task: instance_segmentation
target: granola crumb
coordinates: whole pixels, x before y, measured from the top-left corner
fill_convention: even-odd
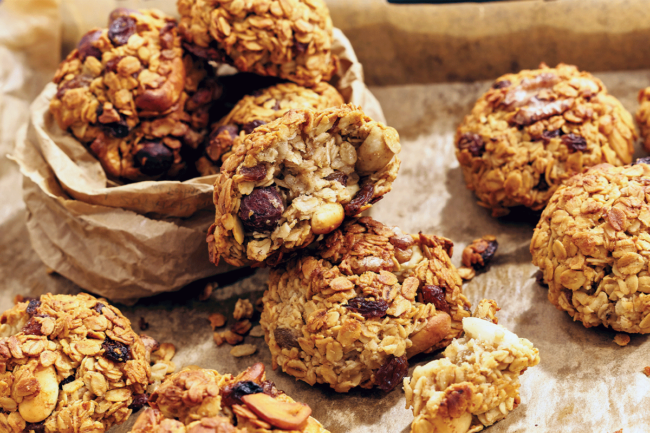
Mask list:
[[[465,267],[473,268],[475,270],[480,270],[486,267],[496,253],[498,247],[498,243],[495,236],[491,235],[487,235],[475,240],[463,250],[462,257],[462,262]]]
[[[222,346],[223,345],[225,341],[223,337],[223,334],[219,332],[214,332],[213,335],[213,340],[218,347]]]
[[[244,344],[237,346],[233,347],[230,351],[230,354],[236,357],[240,357],[249,356],[255,353],[257,349],[255,345],[249,344]]]
[[[474,278],[476,273],[473,267],[462,266],[457,269],[458,271],[459,276],[464,280],[470,280]]]
[[[218,287],[218,284],[215,282],[211,282],[207,284],[206,285],[202,292],[199,296],[198,300],[202,302],[209,299],[214,289]]]
[[[212,313],[208,318],[208,319],[213,330],[217,328],[222,327],[226,324],[227,319],[226,318],[223,314],[217,313]]]
[[[259,338],[264,336],[264,332],[262,327],[260,326],[262,325],[255,325],[250,331],[249,335],[253,337]]]
[[[645,368],[644,366],[643,372],[646,376],[650,377],[650,366],[646,366]]]
[[[248,319],[252,318],[254,309],[252,304],[249,299],[244,299],[240,298],[237,302],[234,310],[233,317],[237,320]]]
[[[235,333],[241,335],[246,335],[251,328],[251,323],[249,320],[245,319],[237,322],[232,325],[231,330]]]
[[[230,345],[236,345],[240,344],[243,340],[243,337],[229,330],[225,331],[221,334],[224,340]]]
[[[619,333],[618,335],[617,333],[614,339],[614,342],[620,346],[626,346],[630,341],[630,336],[626,334]]]

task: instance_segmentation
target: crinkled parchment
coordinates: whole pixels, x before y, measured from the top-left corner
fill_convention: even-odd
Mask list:
[[[479,82],[467,84],[403,85],[372,89],[384,108],[389,124],[400,132],[402,140],[402,169],[391,193],[373,207],[371,215],[384,223],[398,225],[408,232],[420,231],[447,236],[455,242],[453,261],[458,267],[462,249],[474,239],[486,234],[496,234],[500,247],[489,269],[464,285],[464,291],[474,304],[484,297],[496,299],[502,309],[499,313],[500,323],[521,336],[530,339],[540,350],[541,364],[522,375],[521,405],[504,420],[489,428],[487,432],[582,433],[647,432],[649,423],[646,409],[650,406],[650,380],[640,371],[650,363],[650,343],[647,336],[633,335],[630,344],[622,348],[613,343],[614,333],[603,328],[587,329],[551,305],[546,298],[546,289],[535,282],[535,271],[528,249],[535,222],[531,215],[513,213],[506,218],[492,219],[465,188],[460,168],[454,156],[453,137],[455,128],[477,99],[492,83]],[[118,306],[136,325],[142,316],[149,325],[148,334],[158,339],[172,342],[180,349],[175,360],[178,367],[194,364],[228,373],[236,373],[257,361],[264,362],[270,370],[271,357],[261,338],[246,337],[245,342],[257,345],[257,353],[247,358],[234,358],[229,354],[230,346],[215,347],[207,317],[214,312],[223,312],[232,321],[232,311],[239,295],[257,299],[264,289],[267,271],[258,270],[255,274],[235,281],[232,273],[215,277],[221,285],[205,303],[197,300],[206,280],[194,284],[180,292],[164,294],[138,302],[135,306]],[[50,275],[29,242],[17,170],[0,162],[0,189],[3,201],[0,210],[0,310],[10,309],[15,294],[35,296],[48,292],[75,293],[80,289],[62,276]],[[346,394],[337,394],[324,387],[311,387],[279,371],[269,371],[269,377],[296,399],[310,404],[316,417],[333,433],[407,433],[413,416],[404,406],[403,390],[397,389],[386,395],[380,392],[356,390]],[[638,90],[650,84],[650,70],[630,72],[595,73],[630,112],[637,108],[636,97]],[[15,131],[5,126],[6,106],[2,102],[2,153],[7,153],[5,136],[11,140]],[[0,44],[6,43],[2,36],[6,0],[0,6]],[[23,102],[34,96],[25,86],[17,93]],[[434,359],[435,353],[412,360],[412,366]],[[127,433],[134,417],[127,424],[113,429],[112,433]],[[12,64],[22,68],[24,59],[18,58]],[[246,271],[236,271],[235,276],[247,276]],[[33,0],[17,0],[26,3],[44,3]],[[356,46],[357,50],[382,48]],[[629,16],[630,23],[642,17]],[[15,110],[22,105],[12,103],[10,107]],[[107,252],[92,252],[99,258]]]

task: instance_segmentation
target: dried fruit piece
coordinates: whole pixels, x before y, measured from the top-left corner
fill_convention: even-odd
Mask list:
[[[253,167],[240,167],[239,173],[248,181],[253,181],[257,182],[265,178],[267,173],[266,166],[263,164],[259,164]]]
[[[26,433],[32,432],[37,433],[45,433],[45,426],[44,422],[41,422],[37,423],[26,423],[26,425],[24,431]]]
[[[273,332],[274,337],[277,345],[283,348],[290,349],[293,347],[299,348],[300,346],[297,340],[298,336],[291,328],[287,328],[277,327]]]
[[[391,355],[388,359],[379,369],[376,374],[376,380],[377,386],[385,392],[389,392],[402,382],[403,378],[408,374],[408,363],[406,355],[398,357]]]
[[[348,301],[348,304],[343,307],[350,309],[366,318],[377,318],[384,317],[389,306],[387,302],[383,299],[375,300],[368,299],[361,297],[357,297]]]
[[[461,135],[458,145],[459,150],[467,150],[475,157],[480,157],[484,153],[485,149],[485,144],[481,136],[477,134],[469,133],[465,133]]]
[[[254,129],[258,127],[259,126],[264,125],[268,122],[266,122],[262,120],[253,120],[243,126],[243,129],[246,134],[248,134],[252,133]]]
[[[92,81],[92,77],[88,75],[84,74],[80,74],[69,80],[59,87],[56,94],[56,98],[62,99],[67,91],[72,89],[88,87]]]
[[[110,135],[115,138],[123,138],[127,137],[130,131],[129,127],[125,120],[121,119],[121,121],[104,124],[102,124],[102,128]]]
[[[32,316],[36,314],[37,313],[37,309],[41,306],[41,301],[37,299],[30,299],[27,307],[26,310],[27,313]]]
[[[463,266],[472,267],[476,270],[483,269],[490,261],[496,252],[498,247],[498,243],[493,235],[486,235],[479,239],[476,239],[463,250],[462,259]]]
[[[62,380],[59,385],[59,389],[62,389],[64,385],[65,385],[74,381],[75,379],[75,374],[71,375]]]
[[[81,39],[77,46],[80,58],[82,62],[88,57],[94,57],[101,60],[102,55],[101,51],[92,44],[99,39],[102,34],[102,30],[97,30],[93,30],[85,34]]]
[[[449,313],[450,309],[449,305],[445,298],[445,289],[439,286],[435,285],[426,285],[422,287],[422,298],[424,303],[433,303],[437,310],[442,311]]]
[[[563,144],[564,144],[568,147],[570,151],[574,152],[579,151],[581,152],[587,150],[587,143],[585,138],[581,136],[576,134],[571,133],[566,135],[562,136],[561,140]]]
[[[560,137],[561,131],[560,129],[550,131],[546,130],[543,131],[541,136],[544,141],[547,142],[554,138]]]
[[[335,181],[339,183],[343,186],[347,186],[348,179],[348,175],[342,172],[338,171],[335,171],[329,175],[324,179],[330,181]]]
[[[508,87],[512,84],[509,80],[498,80],[500,81],[495,81],[492,86],[493,89],[500,89]]]
[[[370,202],[374,194],[374,185],[370,184],[366,184],[360,189],[352,200],[344,208],[346,217],[352,217],[358,214],[363,211],[366,204]]]
[[[132,403],[127,407],[132,410],[134,411],[132,412],[136,412],[148,404],[148,398],[149,398],[148,394],[144,393],[142,394],[137,394],[133,396],[133,399]]]
[[[231,407],[235,404],[243,404],[241,398],[246,395],[255,394],[264,392],[263,387],[259,384],[252,381],[241,381],[225,387],[222,392],[222,404],[226,407]]]
[[[272,186],[267,187],[256,188],[248,195],[242,198],[239,212],[239,216],[243,224],[247,229],[262,232],[268,232],[274,230],[277,225],[277,223],[285,209],[280,196],[276,188]]]
[[[99,302],[95,305],[94,310],[97,312],[101,314],[103,309],[106,306],[103,303]]]
[[[36,335],[38,336],[43,335],[41,329],[41,323],[37,322],[35,317],[32,317],[23,328],[22,331],[25,335]]]
[[[157,176],[167,171],[172,165],[174,161],[174,155],[172,151],[160,141],[146,140],[142,140],[138,145],[139,150],[135,153],[135,159],[136,165],[142,173],[148,176]]]
[[[149,324],[145,319],[145,318],[141,316],[139,320],[139,327],[141,331],[145,331],[149,328]]]
[[[644,157],[640,158],[638,158],[630,165],[645,164],[650,164],[650,157]]]
[[[268,395],[264,394],[250,394],[242,397],[242,400],[248,408],[263,420],[275,427],[286,430],[295,430],[299,429],[311,414],[311,408],[305,404],[294,402],[287,402],[279,401]]]
[[[102,344],[102,348],[105,352],[104,351],[104,356],[109,359],[115,362],[126,362],[130,357],[130,348],[122,343],[113,340],[107,337]]]
[[[131,17],[121,15],[114,19],[110,24],[108,32],[108,36],[112,43],[117,46],[121,46],[126,44],[131,36],[136,33],[136,20]]]

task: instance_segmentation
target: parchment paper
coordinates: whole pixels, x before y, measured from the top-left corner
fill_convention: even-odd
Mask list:
[[[108,180],[100,164],[88,150],[69,133],[60,129],[49,112],[49,102],[56,92],[56,85],[50,82],[30,107],[30,123],[26,130],[21,130],[13,158],[18,162],[25,177],[24,198],[29,212],[28,227],[34,248],[46,265],[85,289],[116,301],[133,302],[138,298],[179,289],[193,281],[235,269],[223,262],[218,268],[209,262],[205,238],[207,230],[214,218],[212,198],[215,176],[200,177],[183,182],[174,181],[140,182],[118,186]],[[363,71],[349,42],[340,30],[335,29],[332,50],[340,59],[340,67],[331,82],[349,102],[362,106],[368,115],[380,121],[385,121],[380,105],[363,82]],[[95,0],[91,2],[65,1],[64,16],[74,18],[72,34],[79,36],[96,25],[101,27],[108,20],[105,11],[119,6],[149,8],[160,6],[167,11],[174,2]]]
[[[632,335],[630,344],[622,348],[613,343],[614,333],[601,328],[587,329],[551,305],[546,298],[546,290],[534,281],[535,270],[528,249],[535,222],[529,215],[514,215],[497,220],[476,204],[473,195],[465,189],[460,170],[453,154],[453,132],[478,97],[489,87],[490,82],[387,86],[371,88],[384,108],[389,125],[397,128],[401,135],[403,164],[393,191],[373,207],[372,216],[388,224],[398,225],[408,231],[423,231],[447,236],[455,242],[453,262],[459,265],[462,248],[477,237],[487,233],[496,235],[500,245],[491,268],[465,285],[463,289],[473,304],[485,296],[497,300],[502,309],[499,314],[501,324],[533,342],[540,350],[542,362],[522,375],[521,405],[504,420],[486,430],[490,433],[558,433],[613,433],[623,428],[623,433],[640,433],[649,431],[650,379],[640,372],[650,361],[648,336]],[[194,364],[228,373],[237,373],[258,360],[270,366],[270,354],[261,339],[247,337],[245,342],[257,344],[258,351],[255,355],[240,359],[230,357],[228,345],[217,348],[212,341],[207,316],[214,311],[230,316],[238,296],[260,297],[265,287],[267,272],[259,269],[254,275],[232,282],[243,273],[216,276],[221,286],[206,303],[196,300],[206,280],[194,284],[180,292],[164,294],[142,300],[134,306],[119,306],[136,326],[141,316],[151,325],[146,332],[159,340],[173,342],[179,350],[175,360],[178,367]],[[293,397],[310,405],[315,416],[333,433],[408,433],[413,414],[404,408],[403,391],[397,389],[388,394],[361,390],[339,395],[323,387],[311,387],[281,372],[268,370],[268,376]],[[15,295],[37,296],[44,293],[79,293],[79,288],[66,279],[56,275],[50,275],[30,244],[16,171],[0,171],[0,185],[3,194],[0,212],[0,311],[10,308]],[[636,93],[650,83],[650,70],[595,73],[629,111],[637,110]],[[354,46],[361,53],[384,48],[381,39],[376,46]],[[135,417],[126,424],[112,429],[110,433],[127,433]],[[631,26],[641,25],[634,20],[650,22],[642,13],[629,17]],[[412,367],[435,358],[430,355],[412,360]],[[567,19],[580,19],[580,13],[574,11]],[[356,15],[349,15],[347,26],[352,26]],[[16,132],[3,127],[2,135]],[[591,51],[590,56],[602,56],[599,51]]]

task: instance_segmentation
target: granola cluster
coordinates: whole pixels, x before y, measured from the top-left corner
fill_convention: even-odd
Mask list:
[[[328,81],[337,68],[337,58],[331,54],[332,34],[332,23],[327,6],[323,0],[266,0],[262,1],[244,0],[178,0],[178,8],[181,18],[179,29],[190,50],[210,60],[229,62],[242,72],[253,72],[260,75],[279,77],[309,87],[323,81]]]
[[[295,109],[311,108],[316,110],[339,106],[344,104],[343,98],[335,88],[325,82],[321,82],[312,88],[307,88],[291,83],[282,83],[253,93],[242,98],[226,116],[212,126],[212,131],[205,145],[205,155],[198,160],[197,168],[202,175],[215,174],[219,172],[218,166],[229,156],[234,140],[242,134],[249,134],[258,126],[266,124],[281,117],[290,110]]]
[[[187,167],[186,156],[198,149],[207,133],[210,103],[219,90],[206,62],[183,52],[175,20],[156,10],[135,10],[120,8],[110,14],[108,29],[93,29],[82,38],[77,47],[61,64],[53,79],[59,89],[50,104],[50,110],[61,129],[70,131],[95,154],[110,177],[124,181],[134,181],[165,178],[176,178],[182,175]]]
[[[260,323],[265,332],[265,338],[273,357],[273,366],[310,384],[326,383],[339,393],[358,386],[369,388],[376,386],[386,391],[393,389],[407,373],[408,365],[407,359],[417,354],[444,347],[462,333],[461,319],[470,316],[469,303],[461,291],[462,282],[450,260],[453,244],[447,239],[435,236],[403,234],[399,229],[388,227],[368,217],[350,220],[322,241],[318,249],[272,270],[269,277],[269,287],[263,297],[264,307]]]
[[[548,298],[557,308],[568,312],[574,320],[580,321],[587,327],[602,325],[621,332],[650,333],[650,273],[648,269],[650,254],[650,164],[639,163],[631,166],[617,167],[606,164],[594,167],[568,180],[555,192],[536,227],[530,248],[534,264],[540,267],[549,290]]]
[[[458,433],[476,433],[502,419],[520,403],[519,391],[520,385],[519,377],[528,368],[540,363],[539,351],[529,342],[493,322],[496,303],[483,300],[474,317],[463,319],[464,337],[453,341],[444,352],[445,358],[431,362],[414,370],[413,377],[404,380],[407,408],[412,407],[415,418],[411,429],[411,433],[453,432]]]
[[[216,207],[215,222],[208,231],[208,240],[211,261],[216,264],[221,257],[232,265],[241,266],[254,262],[279,263],[287,253],[308,245],[319,236],[332,232],[342,223],[346,215],[352,217],[368,208],[390,190],[400,165],[397,155],[401,148],[397,131],[371,119],[358,107],[345,105],[339,107],[316,111],[311,109],[291,110],[279,119],[258,127],[233,148],[232,154],[223,165],[215,183],[214,200]]]
[[[140,337],[131,329],[130,322],[114,307],[87,294],[73,296],[49,294],[18,304],[0,317],[0,432],[19,433],[32,431],[48,433],[102,433],[113,425],[122,423],[146,402],[146,393],[152,391],[175,367],[171,361],[174,351],[171,345],[160,345],[149,337]]]
[[[266,379],[263,364],[258,363],[236,376],[220,374],[216,371],[191,367],[182,370],[165,381],[150,398],[150,406],[138,418],[130,433],[240,433],[290,432],[295,433],[329,433],[318,421],[310,417],[311,409],[307,405],[295,402]]]
[[[459,127],[455,137],[456,153],[468,188],[476,193],[481,206],[491,209],[493,216],[502,216],[509,212],[508,208],[521,205],[537,210],[542,209],[562,182],[585,168],[603,163],[619,166],[630,163],[636,134],[632,117],[614,97],[608,94],[602,82],[586,72],[581,72],[574,66],[559,64],[555,69],[542,65],[538,70],[526,70],[500,77],[488,92],[481,97]]]

